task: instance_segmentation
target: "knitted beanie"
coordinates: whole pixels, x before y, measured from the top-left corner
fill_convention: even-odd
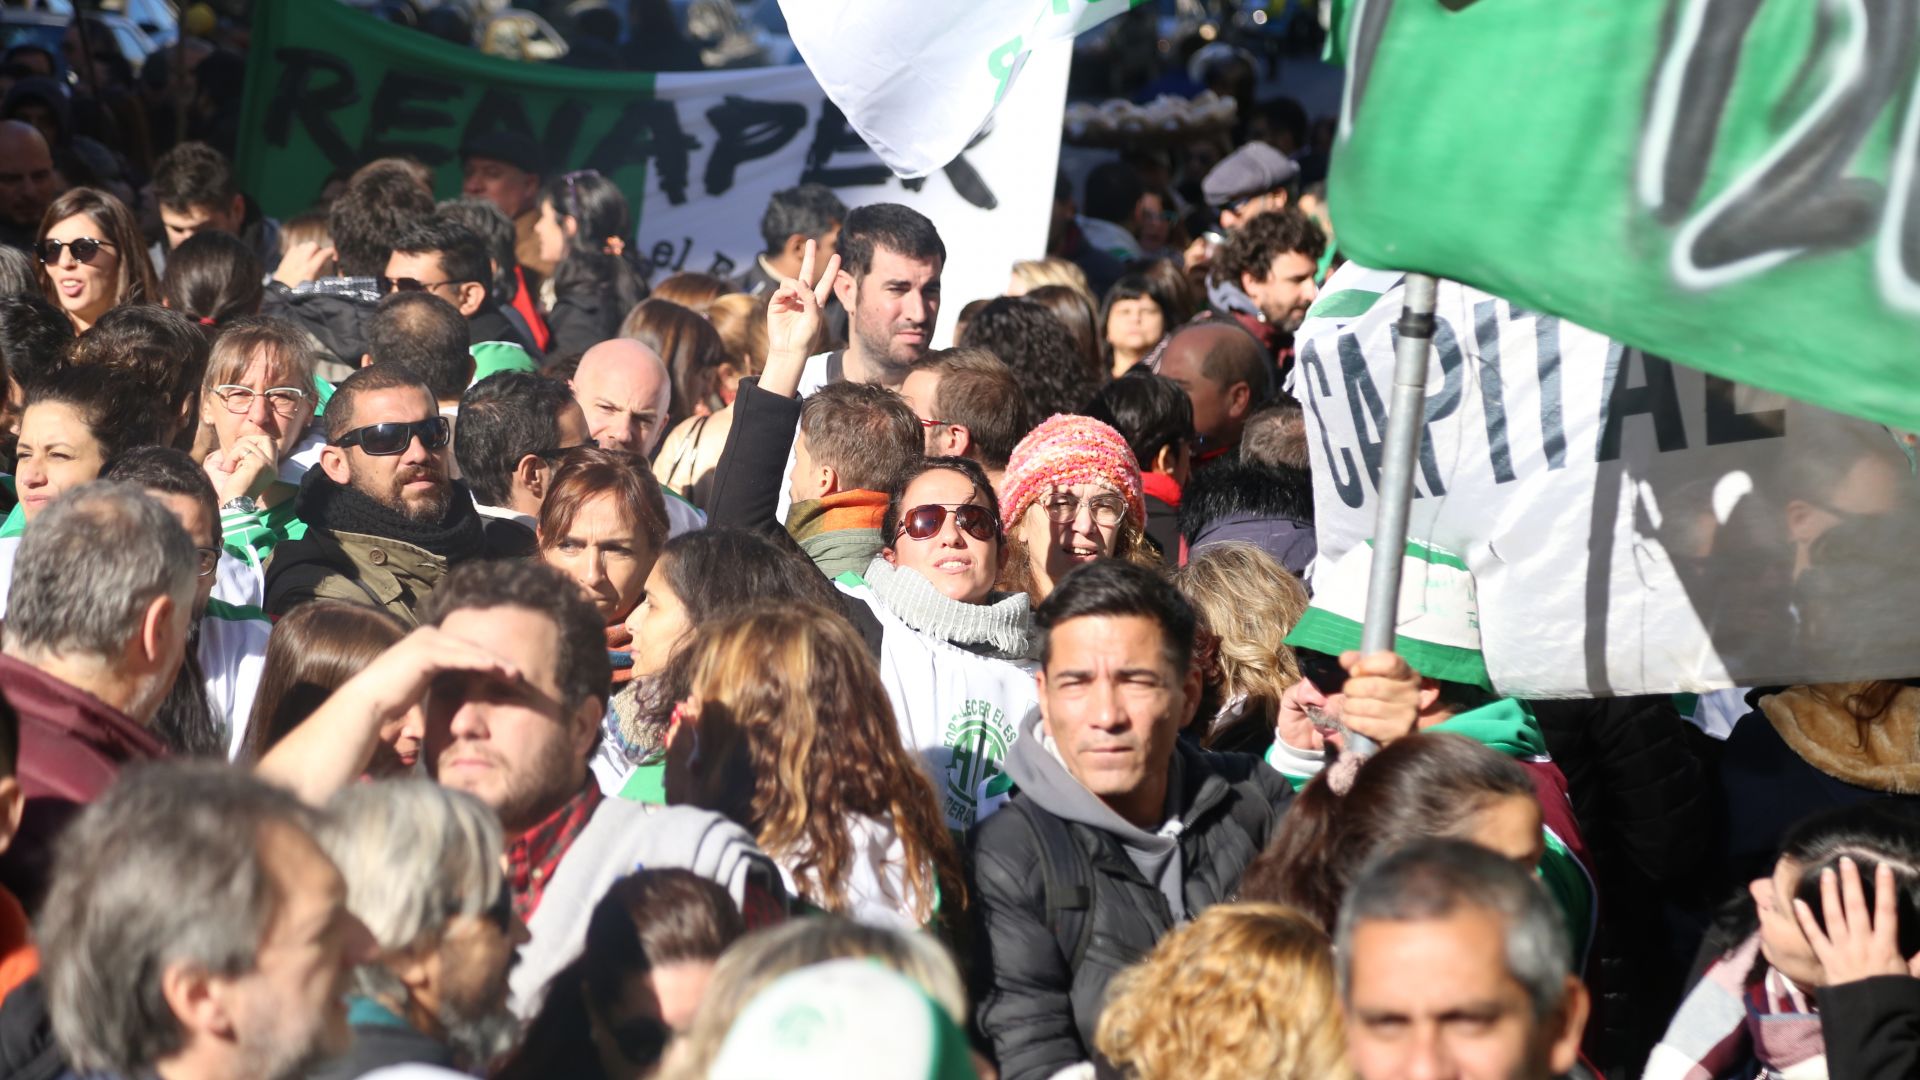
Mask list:
[[[1124,438],[1111,426],[1089,417],[1056,413],[1028,433],[1013,450],[1002,480],[1000,494],[1004,528],[1010,533],[1016,529],[1028,507],[1056,490],[1085,482],[1108,486],[1126,499],[1128,515],[1138,527],[1144,527],[1146,517],[1140,470],[1136,459]]]

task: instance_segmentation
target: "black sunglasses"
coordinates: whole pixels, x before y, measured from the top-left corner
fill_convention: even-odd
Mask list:
[[[102,247],[114,247],[113,242],[82,236],[71,241],[43,240],[38,244],[38,254],[43,263],[51,265],[59,262],[63,248],[68,249],[79,264],[90,264]]]
[[[592,442],[588,442],[569,446],[538,449],[528,452],[549,462],[555,461],[574,450],[597,445]]]
[[[1310,649],[1296,649],[1295,655],[1303,677],[1315,687],[1322,695],[1330,697],[1344,692],[1345,684],[1349,677],[1346,669],[1342,667],[1337,657]]]
[[[958,527],[976,540],[987,542],[995,539],[998,533],[997,523],[986,507],[972,503],[956,504],[926,504],[914,507],[905,513],[895,539],[904,534],[917,541],[925,541],[937,535],[944,526],[948,513],[952,514]]]
[[[414,438],[418,437],[427,450],[440,450],[450,442],[450,425],[447,418],[437,416],[430,419],[411,422],[389,422],[370,425],[352,430],[332,441],[332,445],[343,448],[358,445],[370,456],[389,456],[405,452]]]
[[[436,282],[425,282],[411,277],[390,278],[381,276],[376,279],[378,290],[382,295],[390,295],[396,292],[420,292],[450,285],[462,285],[467,282],[451,280]]]

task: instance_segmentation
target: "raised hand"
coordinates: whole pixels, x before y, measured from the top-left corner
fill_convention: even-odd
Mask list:
[[[799,278],[785,278],[769,300],[768,313],[769,356],[760,378],[761,389],[789,398],[796,393],[807,355],[823,324],[823,307],[830,296],[840,265],[839,255],[829,258],[818,279],[814,278],[816,246],[810,239],[805,246]]]
[[[1358,651],[1346,651],[1339,660],[1348,673],[1341,719],[1349,728],[1372,739],[1383,747],[1417,730],[1420,706],[1421,676],[1396,654],[1387,651],[1362,657]]]
[[[1823,970],[1826,985],[1840,985],[1878,976],[1920,975],[1920,955],[1910,960],[1900,954],[1898,943],[1897,897],[1893,870],[1886,862],[1877,864],[1873,910],[1870,915],[1859,870],[1853,858],[1841,857],[1838,872],[1829,867],[1821,872],[1820,890],[1825,929],[1805,900],[1793,899],[1793,906],[1801,927]]]

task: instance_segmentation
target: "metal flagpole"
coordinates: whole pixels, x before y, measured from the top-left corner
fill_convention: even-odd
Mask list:
[[[1360,650],[1363,656],[1393,649],[1415,468],[1424,425],[1424,406],[1438,282],[1432,275],[1409,273],[1406,278],[1396,349],[1393,392],[1388,411],[1369,586]],[[1380,749],[1376,742],[1351,730],[1346,736],[1348,750],[1364,757]]]

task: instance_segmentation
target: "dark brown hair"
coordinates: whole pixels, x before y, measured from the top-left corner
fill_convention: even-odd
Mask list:
[[[663,298],[657,293],[636,305],[620,324],[620,336],[635,339],[655,351],[670,372],[672,395],[662,431],[670,428],[691,414],[696,403],[709,402],[717,387],[717,370],[720,364],[733,359],[715,326],[687,306]]]
[[[407,633],[400,620],[380,609],[343,601],[319,599],[297,606],[275,624],[268,641],[265,666],[254,702],[246,742],[247,759],[257,760],[308,717],[343,683]]]
[[[606,1016],[626,998],[629,981],[663,964],[713,961],[745,933],[744,921],[728,894],[722,887],[683,869],[642,870],[616,881],[593,909],[580,956],[551,979],[545,997],[520,1046],[493,1076],[498,1080],[542,1080],[555,1075],[591,1080],[607,1075],[594,1048],[590,1008]]]
[[[1324,772],[1307,784],[1286,814],[1268,847],[1247,867],[1238,899],[1289,904],[1307,913],[1330,933],[1347,892],[1370,859],[1424,838],[1459,838],[1492,799],[1517,796],[1537,798],[1527,771],[1510,758],[1462,735],[1428,732],[1401,738],[1364,762],[1345,797],[1334,793]]]
[[[123,305],[106,312],[90,330],[76,339],[69,355],[71,366],[107,368],[129,374],[153,396],[149,399],[159,413],[163,431],[178,431],[184,416],[190,431],[198,422],[196,405],[211,354],[209,336],[183,313],[154,305]]]
[[[919,419],[897,393],[882,387],[850,382],[832,383],[809,396],[802,406],[799,430],[806,436],[808,453],[817,462],[835,469],[842,490],[886,491],[897,474],[922,456],[925,444]]]
[[[567,534],[582,506],[596,496],[611,494],[651,553],[657,554],[665,544],[669,529],[664,494],[642,457],[597,447],[582,446],[569,450],[559,461],[537,521],[541,550],[551,547]]]
[[[87,187],[76,187],[53,199],[42,219],[35,239],[44,240],[51,229],[70,217],[84,214],[93,220],[103,235],[95,238],[111,243],[117,260],[116,305],[156,303],[162,295],[142,235],[134,216],[125,204],[109,192]],[[36,263],[36,275],[44,295],[57,305],[60,301],[45,263]]]

